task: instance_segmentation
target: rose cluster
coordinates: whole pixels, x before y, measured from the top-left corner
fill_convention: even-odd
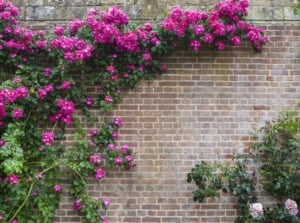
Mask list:
[[[161,22],[161,26],[167,31],[175,34],[180,38],[190,38],[190,46],[194,51],[198,51],[203,43],[208,44],[215,45],[218,50],[224,50],[227,39],[232,46],[241,46],[241,35],[245,35],[250,42],[257,50],[261,50],[262,46],[269,40],[263,36],[263,30],[259,28],[255,28],[252,24],[244,22],[243,17],[247,15],[247,8],[249,5],[249,0],[224,0],[224,1],[216,3],[216,8],[208,13],[201,12],[194,10],[184,10],[177,6],[172,9],[168,17],[167,17]],[[190,32],[192,34],[188,36]]]

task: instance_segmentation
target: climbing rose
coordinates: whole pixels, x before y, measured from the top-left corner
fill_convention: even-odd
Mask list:
[[[99,169],[96,169],[94,177],[97,179],[101,180],[102,179],[105,177],[105,171],[101,168],[97,168]]]
[[[118,156],[118,157],[115,158],[114,161],[116,165],[121,165],[122,163],[122,158]]]
[[[122,125],[122,120],[119,118],[115,118],[114,121],[115,125],[119,127]]]
[[[252,203],[254,204],[250,204],[250,213],[254,218],[258,216],[263,214],[263,207],[261,203]]]
[[[129,146],[126,144],[122,146],[121,149],[122,154],[123,153],[127,153],[129,149]]]
[[[81,204],[80,200],[76,200],[73,205],[73,210],[76,211],[80,211],[81,209]]]
[[[105,101],[107,104],[112,103],[113,100],[111,96],[109,95],[107,96],[105,96]]]
[[[103,201],[104,206],[106,207],[110,205],[110,200],[106,198],[104,198]]]
[[[54,191],[57,192],[61,192],[62,188],[60,185],[54,185],[53,188]]]
[[[97,166],[101,164],[102,160],[102,158],[100,154],[92,154],[92,156],[91,154],[89,158],[89,162],[92,166],[93,165]]]
[[[286,210],[287,208],[291,216],[292,214],[293,216],[298,214],[298,209],[297,204],[294,200],[288,199],[287,199],[285,203]]]
[[[17,120],[23,117],[23,110],[19,109],[15,109],[13,110],[11,115],[13,119]]]
[[[7,176],[6,180],[7,180],[10,185],[14,185],[19,183],[19,177],[17,175],[13,174],[14,175]]]
[[[52,143],[55,137],[54,133],[50,132],[44,132],[42,135],[42,141],[45,146],[50,146]]]

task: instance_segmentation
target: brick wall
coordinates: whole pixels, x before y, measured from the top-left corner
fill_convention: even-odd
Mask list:
[[[107,212],[108,217],[112,223],[193,223],[210,223],[214,222],[231,223],[235,221],[234,198],[224,195],[217,199],[208,200],[202,204],[193,203],[191,193],[195,186],[186,182],[186,175],[194,165],[203,160],[229,161],[235,153],[242,153],[247,149],[250,142],[250,133],[252,129],[263,125],[265,121],[276,118],[281,109],[295,109],[300,97],[300,30],[296,24],[297,17],[292,14],[291,4],[297,2],[290,0],[251,0],[250,19],[264,26],[270,41],[261,53],[256,53],[248,46],[236,48],[230,47],[222,52],[216,52],[206,48],[197,54],[180,49],[163,60],[170,66],[168,73],[151,82],[142,82],[132,91],[126,94],[111,116],[121,117],[124,122],[120,132],[120,144],[127,143],[135,152],[137,167],[132,171],[126,172],[115,169],[109,172],[103,181],[97,182],[91,179],[89,184],[90,192],[94,197],[108,197],[112,203]],[[21,19],[33,25],[58,23],[72,18],[88,7],[97,5],[104,8],[112,4],[118,3],[137,19],[146,18],[153,9],[153,15],[172,5],[179,4],[189,7],[196,7],[200,4],[206,6],[210,5],[215,1],[203,0],[180,1],[164,0],[143,1],[125,0],[103,1],[96,0],[84,1],[13,0],[22,8]],[[73,200],[64,193],[55,219],[56,223],[80,222],[80,218],[72,210]],[[48,14],[39,13],[41,17],[35,16],[44,7],[48,10]],[[68,12],[59,14],[65,10]],[[74,11],[68,9],[79,9]]]

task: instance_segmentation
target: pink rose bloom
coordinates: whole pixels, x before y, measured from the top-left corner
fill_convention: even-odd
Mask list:
[[[6,179],[10,185],[14,185],[19,183],[19,177],[17,175],[13,174],[13,175],[8,176]]]
[[[11,115],[13,119],[18,120],[23,117],[23,110],[19,109],[15,109],[13,110]]]
[[[110,205],[110,200],[106,198],[104,198],[103,201],[104,206],[106,207]]]
[[[118,139],[119,137],[118,132],[114,131],[112,134],[112,136],[114,139]]]
[[[92,106],[94,103],[93,99],[91,97],[87,97],[85,101],[87,106]]]
[[[99,131],[96,129],[94,129],[89,132],[90,134],[90,136],[95,136],[99,134]]]
[[[66,80],[62,82],[64,83],[61,84],[61,89],[65,91],[67,91],[71,89],[71,86],[69,81]]]
[[[215,44],[217,48],[217,49],[221,51],[225,49],[225,44],[223,42],[219,41],[217,42],[215,43],[217,44]]]
[[[119,118],[115,118],[114,120],[114,124],[119,127],[122,125],[122,120]]]
[[[118,156],[118,157],[115,158],[114,161],[116,165],[120,166],[122,163],[122,158]]]
[[[194,34],[198,36],[203,34],[205,30],[204,26],[200,25],[195,25],[193,28],[193,30]]]
[[[129,146],[126,144],[122,146],[121,149],[122,154],[123,153],[127,153],[129,149]]]
[[[58,36],[62,36],[64,33],[64,28],[61,26],[56,26],[54,30],[54,33]]]
[[[42,143],[46,146],[50,146],[54,140],[55,136],[54,133],[50,132],[44,132],[42,135]]]
[[[105,96],[105,101],[107,104],[112,103],[113,100],[111,96],[109,95],[107,96]]]
[[[92,166],[93,165],[97,166],[101,164],[102,160],[102,158],[100,154],[92,154],[92,156],[91,154],[89,158],[89,162]]]
[[[287,208],[289,212],[289,214],[294,216],[298,214],[299,211],[298,210],[297,204],[294,200],[288,199],[287,199],[285,203],[286,210]]]
[[[43,89],[39,89],[37,90],[38,98],[38,99],[43,100],[47,95],[47,91]]]
[[[0,147],[1,147],[6,144],[5,143],[4,141],[0,139]]]
[[[241,44],[241,40],[239,36],[235,36],[231,38],[230,41],[232,45],[236,46],[240,46]]]
[[[37,40],[36,43],[37,48],[42,49],[44,49],[47,45],[48,41],[47,43],[47,40]]]
[[[191,39],[190,46],[193,50],[194,51],[196,52],[199,51],[201,45],[199,41],[197,40],[192,40]]]
[[[94,177],[97,179],[101,180],[102,179],[105,177],[105,171],[101,168],[97,168],[99,169],[96,169]]]
[[[263,207],[261,203],[252,203],[254,204],[250,204],[250,214],[253,215],[251,216],[255,218],[256,217],[263,214]]]
[[[73,210],[76,211],[80,211],[81,209],[81,201],[80,200],[76,200],[73,205]]]
[[[213,42],[214,41],[214,37],[211,35],[213,34],[207,33],[204,35],[204,37],[203,41],[206,43],[210,43],[209,44]]]
[[[37,177],[39,180],[43,178],[43,174],[42,173],[38,173],[37,176]]]
[[[115,145],[111,143],[109,144],[108,145],[108,149],[112,151],[115,150]]]
[[[50,76],[51,72],[51,68],[47,67],[49,68],[45,68],[44,73],[46,77]]]
[[[61,192],[62,191],[62,187],[59,185],[54,185],[53,188],[54,191],[57,192]]]

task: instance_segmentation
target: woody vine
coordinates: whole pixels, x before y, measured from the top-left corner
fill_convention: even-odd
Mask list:
[[[75,19],[65,26],[56,26],[51,34],[33,30],[19,25],[17,19],[19,12],[17,7],[10,2],[0,1],[0,61],[1,65],[0,108],[0,221],[12,223],[51,222],[62,191],[60,180],[68,174],[71,186],[69,193],[74,199],[73,209],[82,215],[82,222],[108,222],[101,210],[107,208],[110,201],[104,198],[96,200],[88,195],[85,179],[91,176],[101,181],[110,166],[119,166],[129,170],[136,165],[131,150],[127,144],[116,149],[116,141],[118,137],[118,129],[122,124],[122,120],[118,118],[107,122],[103,119],[106,111],[111,110],[126,90],[133,88],[142,79],[152,79],[166,71],[168,66],[160,64],[157,58],[174,51],[179,45],[183,45],[196,53],[200,50],[202,45],[208,45],[218,50],[223,50],[228,45],[239,46],[246,41],[253,45],[254,49],[260,51],[267,40],[262,30],[245,21],[243,17],[247,16],[248,0],[225,0],[217,3],[213,9],[207,13],[194,10],[184,10],[176,5],[165,18],[155,23],[137,24],[129,21],[128,16],[116,6],[105,12],[100,12],[96,9],[90,9],[83,20]],[[86,132],[75,112],[80,110],[89,119],[96,118],[91,116],[90,109],[101,109],[101,127]],[[64,144],[65,140],[66,126],[76,129],[74,136],[74,145],[66,147]],[[92,86],[94,91],[88,91]]]

